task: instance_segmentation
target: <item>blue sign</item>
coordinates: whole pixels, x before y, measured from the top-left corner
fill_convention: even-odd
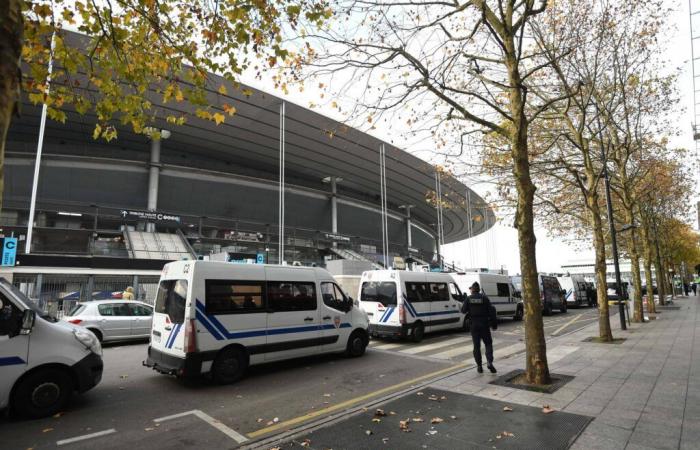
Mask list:
[[[2,257],[2,266],[14,266],[16,258],[18,239],[13,237],[6,237],[4,239]]]
[[[265,264],[265,255],[262,253],[258,253],[256,256],[256,264]]]

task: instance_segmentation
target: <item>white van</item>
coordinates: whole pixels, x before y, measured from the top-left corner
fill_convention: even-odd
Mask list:
[[[363,272],[359,290],[359,304],[369,317],[369,331],[372,336],[401,337],[409,337],[416,342],[422,341],[424,333],[446,329],[462,329],[466,326],[465,317],[460,311],[463,298],[461,292],[449,274],[445,273],[401,271],[397,270],[375,270]]]
[[[85,392],[98,384],[102,376],[103,367],[101,346],[94,334],[83,328],[45,316],[25,295],[4,279],[0,278],[0,409],[9,408],[23,417],[36,418],[50,416],[63,409],[73,392]]]
[[[489,297],[491,304],[495,307],[498,316],[508,316],[517,321],[522,320],[524,312],[522,300],[516,295],[515,288],[511,285],[510,277],[506,275],[478,272],[460,272],[450,274],[462,292],[469,293],[469,288],[474,282],[478,282],[483,293]]]
[[[208,261],[177,261],[164,266],[156,298],[148,356],[144,364],[162,373],[185,377],[193,377],[208,373],[219,383],[231,383],[240,378],[249,365],[332,352],[345,352],[351,356],[361,356],[369,342],[367,315],[353,304],[353,300],[345,294],[327,271],[321,268],[229,263]]]
[[[583,306],[592,306],[592,300],[588,297],[589,290],[584,278],[581,276],[571,275],[573,276],[567,276],[557,277],[562,290],[565,292],[564,296],[568,306],[574,306],[578,307]]]

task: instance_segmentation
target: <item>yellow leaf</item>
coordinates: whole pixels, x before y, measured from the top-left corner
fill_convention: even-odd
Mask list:
[[[225,121],[225,117],[223,114],[216,112],[218,113],[213,114],[213,118],[215,122],[218,125]]]
[[[175,98],[177,102],[180,102],[184,100],[184,96],[183,93],[179,87],[177,87],[175,93]]]
[[[227,91],[226,87],[222,84],[218,89],[218,92],[223,95],[227,95]]]

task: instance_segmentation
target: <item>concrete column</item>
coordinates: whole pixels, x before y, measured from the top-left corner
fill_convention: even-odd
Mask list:
[[[151,151],[149,167],[149,182],[147,204],[147,210],[154,211],[157,209],[157,205],[159,186],[160,157],[161,149],[161,137],[157,136],[153,136],[151,140]],[[151,232],[155,231],[155,223],[147,223],[146,227],[146,231]]]
[[[331,185],[331,206],[332,232],[337,235],[338,232],[337,209],[337,181],[336,177],[331,177],[330,183]]]
[[[411,215],[411,209],[412,205],[407,205],[406,208],[406,223],[407,241],[407,245],[408,247],[412,247],[412,237],[411,230],[412,232]]]

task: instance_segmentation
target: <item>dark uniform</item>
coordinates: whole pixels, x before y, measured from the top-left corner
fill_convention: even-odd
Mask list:
[[[466,297],[462,307],[462,312],[468,315],[471,321],[471,334],[473,341],[473,352],[474,358],[481,372],[482,361],[481,348],[481,341],[483,341],[485,346],[487,363],[490,370],[495,374],[495,368],[493,368],[493,348],[490,328],[497,329],[497,322],[496,311],[492,306],[488,297],[480,292],[476,282],[476,292]]]

